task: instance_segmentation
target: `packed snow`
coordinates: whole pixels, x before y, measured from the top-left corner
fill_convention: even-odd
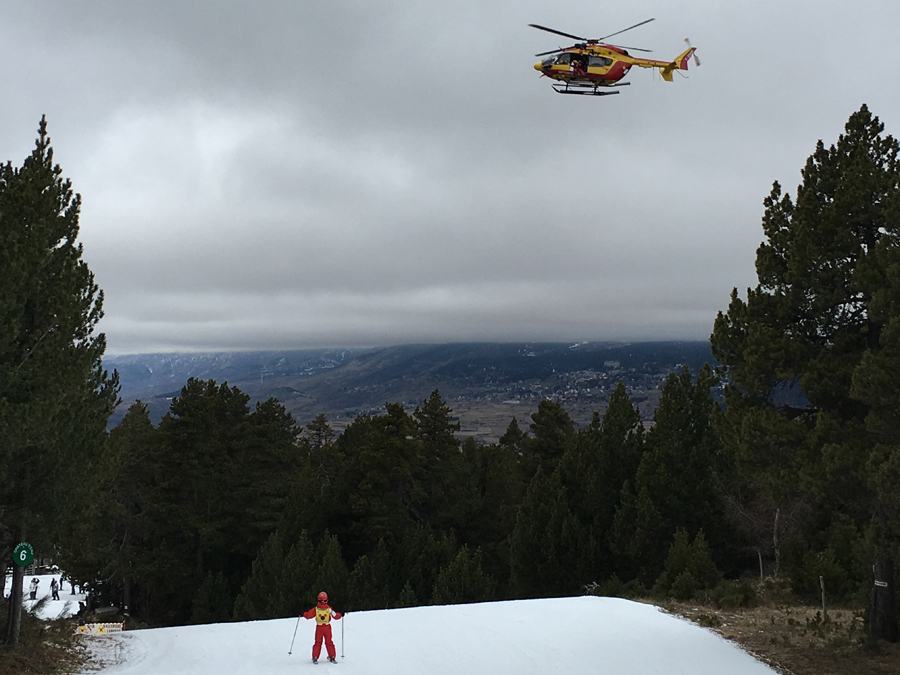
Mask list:
[[[76,584],[75,589],[61,574],[24,575],[24,581],[23,608],[31,612],[34,606],[38,604],[37,616],[42,619],[49,619],[64,618],[73,616],[79,611],[79,602],[84,602],[86,596]],[[60,586],[59,600],[51,600],[51,582],[54,578]],[[5,579],[4,597],[8,597],[13,577],[9,573]],[[36,598],[35,602],[30,599],[30,589],[34,579],[38,581]],[[47,601],[42,604],[38,601],[46,597]]]
[[[676,675],[776,675],[774,671],[713,632],[666,613],[653,606],[621,599],[590,597],[530,600],[356,612],[332,623],[338,664],[328,664],[324,648],[318,665],[310,661],[315,622],[294,618],[131,631],[112,635],[82,637],[105,665],[100,672],[104,675],[283,675],[334,669],[347,675],[418,674],[469,675],[474,672],[526,675],[558,671],[569,674]]]

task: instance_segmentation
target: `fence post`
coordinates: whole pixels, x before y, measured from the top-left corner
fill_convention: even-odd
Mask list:
[[[824,578],[820,574],[819,578],[821,591],[822,611],[823,621],[827,621],[826,598],[825,593],[825,589]]]

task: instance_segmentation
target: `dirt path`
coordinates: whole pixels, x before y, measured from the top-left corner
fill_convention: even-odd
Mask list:
[[[729,610],[720,610],[689,603],[671,603],[663,606],[668,612],[682,616],[735,642],[761,660],[785,675],[900,675],[900,644],[878,643],[874,645],[867,644],[862,615],[858,612],[842,609],[829,610],[824,620],[820,609],[799,607],[763,607]]]

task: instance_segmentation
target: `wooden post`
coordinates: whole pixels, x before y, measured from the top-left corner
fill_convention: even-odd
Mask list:
[[[825,589],[824,578],[820,574],[819,578],[821,591],[822,613],[823,621],[827,621],[826,598],[825,593]]]
[[[873,567],[874,579],[870,610],[870,636],[877,639],[882,639],[892,642],[897,642],[900,632],[895,612],[893,592],[894,574],[893,560],[888,559],[876,561]]]

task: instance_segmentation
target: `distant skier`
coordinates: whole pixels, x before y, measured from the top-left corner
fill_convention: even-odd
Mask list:
[[[50,586],[52,598],[54,600],[59,600],[59,584],[54,576],[51,580]]]
[[[33,577],[30,583],[30,600],[37,600],[37,593],[39,584],[39,580],[35,577]]]
[[[329,661],[336,664],[336,650],[332,638],[331,619],[340,620],[342,615],[332,609],[328,602],[327,592],[319,592],[317,605],[303,614],[303,618],[310,619],[315,618],[316,622],[315,642],[312,651],[312,663],[317,663],[320,655],[323,641],[326,647]]]

